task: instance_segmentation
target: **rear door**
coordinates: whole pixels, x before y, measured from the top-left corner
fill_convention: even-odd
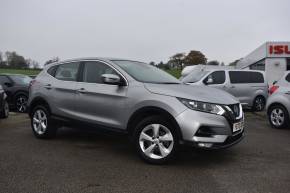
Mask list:
[[[101,77],[104,74],[115,74],[123,78],[120,73],[115,70],[112,66],[106,63],[99,61],[86,61],[82,63],[83,68],[82,77],[82,82],[77,82],[76,108],[76,112],[79,119],[93,123],[116,128],[120,128],[122,127],[124,114],[126,107],[125,105],[128,86],[123,86],[104,84]]]
[[[267,89],[267,85],[265,82],[263,74],[259,72],[251,71],[229,71],[230,84],[227,87],[228,92],[235,96],[239,99],[242,104],[250,105],[251,106],[258,92],[259,93],[264,93],[266,96]]]
[[[78,78],[78,75],[80,64],[79,62],[70,62],[68,63],[64,63],[57,66],[52,67],[53,71],[54,72],[50,72],[51,69],[48,70],[48,73],[52,76],[44,80],[43,81],[44,92],[50,103],[52,107],[53,113],[62,116],[71,118],[75,117],[75,111],[74,113],[75,108],[76,82]]]

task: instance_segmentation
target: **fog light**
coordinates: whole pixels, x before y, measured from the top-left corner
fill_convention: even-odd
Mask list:
[[[198,146],[201,147],[209,148],[214,144],[210,143],[198,143]]]

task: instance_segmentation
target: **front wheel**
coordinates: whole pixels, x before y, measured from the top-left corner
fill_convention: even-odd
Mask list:
[[[22,94],[21,94],[17,96],[15,100],[15,106],[17,111],[22,113],[26,112],[27,108],[27,104],[28,98],[26,95]]]
[[[41,106],[37,106],[33,109],[31,117],[31,124],[32,130],[35,136],[38,138],[44,139],[51,138],[55,136],[57,130],[57,126],[54,122],[50,117],[50,114],[47,108],[48,107],[43,106],[39,105]]]
[[[273,105],[275,106],[271,106],[268,112],[268,118],[270,123],[272,127],[277,128],[277,129],[288,128],[290,123],[289,116],[289,114],[287,110],[284,106],[280,105]]]
[[[263,111],[265,107],[266,101],[264,97],[262,96],[257,96],[254,101],[253,103],[252,110],[254,111],[259,111],[257,112],[262,111]]]
[[[137,151],[143,160],[149,163],[154,164],[162,164],[168,161],[173,158],[177,148],[178,140],[175,129],[164,117],[158,116],[153,116],[144,119],[137,125],[134,136],[135,144]]]

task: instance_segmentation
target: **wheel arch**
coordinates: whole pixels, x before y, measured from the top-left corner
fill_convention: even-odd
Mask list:
[[[147,107],[143,107],[135,111],[130,117],[128,121],[127,128],[126,128],[129,134],[132,135],[134,131],[135,127],[138,123],[139,122],[146,117],[157,115],[159,115],[163,116],[169,120],[176,130],[178,137],[179,141],[180,140],[182,139],[182,135],[181,130],[178,124],[173,116],[167,111],[162,108],[158,107],[151,106]]]
[[[35,107],[38,105],[45,105],[47,108],[50,114],[51,112],[51,110],[49,105],[47,101],[42,97],[37,97],[33,99],[30,103],[28,109],[28,113],[30,117],[32,112],[32,111],[34,108]]]

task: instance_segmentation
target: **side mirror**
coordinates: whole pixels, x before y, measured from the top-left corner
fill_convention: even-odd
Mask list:
[[[13,86],[11,82],[5,82],[4,85],[8,87],[12,87]]]
[[[274,80],[272,84],[275,85],[277,83],[276,79],[275,82]]]
[[[123,84],[119,76],[114,74],[105,74],[101,75],[103,83],[113,85],[121,85],[119,86],[123,85]]]
[[[213,80],[210,76],[208,79],[207,77],[206,84],[212,84],[213,82]]]

